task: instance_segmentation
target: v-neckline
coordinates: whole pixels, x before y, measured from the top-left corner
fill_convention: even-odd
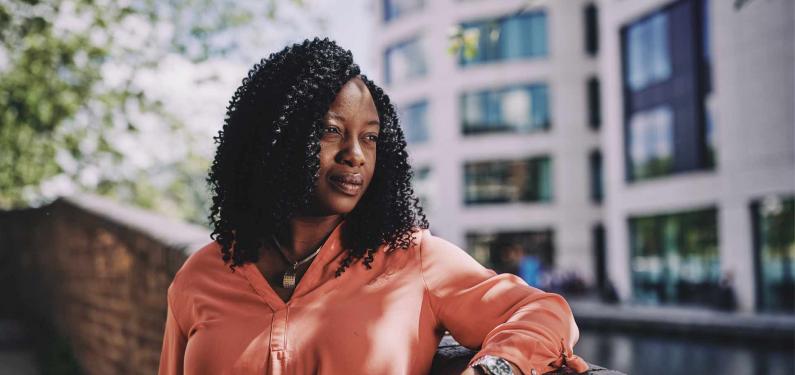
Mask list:
[[[342,246],[341,235],[345,222],[344,218],[332,231],[322,245],[319,252],[297,284],[291,296],[287,301],[283,300],[270,284],[262,273],[254,263],[245,263],[241,268],[243,274],[263,301],[271,307],[274,311],[283,309],[291,304],[295,300],[313,289],[321,278],[324,266],[331,259],[340,251]]]

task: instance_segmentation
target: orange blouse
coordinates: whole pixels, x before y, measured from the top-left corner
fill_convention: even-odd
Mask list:
[[[457,246],[424,230],[415,233],[417,245],[407,249],[380,248],[369,271],[356,261],[337,279],[334,274],[344,254],[340,237],[345,220],[335,227],[286,304],[273,290],[254,264],[248,263],[232,272],[221,258],[221,246],[214,241],[192,254],[176,275],[168,291],[168,313],[158,374],[428,374],[439,342],[446,329],[462,345],[479,351],[471,361],[487,354],[497,355],[514,363],[527,375],[534,369],[540,374],[558,368],[563,362],[579,372],[587,370],[588,365],[571,351],[580,334],[568,304],[561,296],[528,286],[521,278],[510,274],[497,274],[481,265]]]

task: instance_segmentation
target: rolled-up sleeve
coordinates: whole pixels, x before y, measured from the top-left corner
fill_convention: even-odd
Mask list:
[[[427,289],[432,309],[440,322],[460,344],[478,351],[469,364],[486,355],[499,356],[513,363],[526,375],[549,372],[566,365],[579,373],[588,370],[588,364],[572,352],[580,335],[569,305],[560,295],[546,292],[530,286],[517,276],[510,274],[497,274],[481,265],[463,250],[455,245],[424,230],[420,245],[421,273]]]
[[[183,374],[183,366],[185,350],[187,343],[187,335],[180,327],[175,316],[175,313],[172,302],[173,283],[168,292],[168,301],[167,314],[158,374],[161,375],[179,375]]]

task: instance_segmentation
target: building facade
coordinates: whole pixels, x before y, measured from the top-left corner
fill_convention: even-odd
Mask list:
[[[793,311],[793,286],[795,253],[793,199],[795,195],[795,73],[795,8],[790,0],[752,1],[652,0],[636,2],[605,1],[601,9],[601,30],[603,50],[600,63],[604,100],[605,126],[602,141],[605,164],[605,217],[608,249],[608,271],[623,298],[660,303],[701,304],[713,298],[722,281],[732,285],[740,309],[747,311]]]
[[[478,260],[498,270],[518,273],[532,284],[549,286],[549,272],[574,274],[587,285],[602,291],[612,284],[621,299],[640,303],[715,306],[726,302],[727,285],[732,286],[738,308],[748,311],[793,311],[792,285],[795,278],[794,200],[795,196],[795,28],[795,8],[791,0],[504,1],[378,0],[376,47],[380,70],[377,74],[399,110],[415,172],[415,185],[431,221],[431,230],[466,249]]]
[[[441,1],[380,1],[378,47],[381,71],[379,75],[387,84],[387,91],[399,110],[407,135],[412,163],[417,171],[417,187],[430,217],[432,231],[470,251],[480,261],[502,270],[517,266],[506,248],[517,245],[542,268],[573,271],[593,282],[592,232],[602,217],[599,193],[592,192],[590,169],[599,154],[598,114],[589,115],[586,93],[589,81],[597,82],[597,47],[586,46],[584,18],[586,1],[551,2],[542,7],[528,5],[526,1]],[[456,49],[451,34],[467,40],[470,46]],[[474,45],[477,53],[466,51]]]

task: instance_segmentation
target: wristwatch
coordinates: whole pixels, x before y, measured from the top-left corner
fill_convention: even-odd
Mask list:
[[[503,358],[491,355],[485,355],[477,360],[471,367],[477,368],[481,370],[488,375],[515,375],[509,362]]]

